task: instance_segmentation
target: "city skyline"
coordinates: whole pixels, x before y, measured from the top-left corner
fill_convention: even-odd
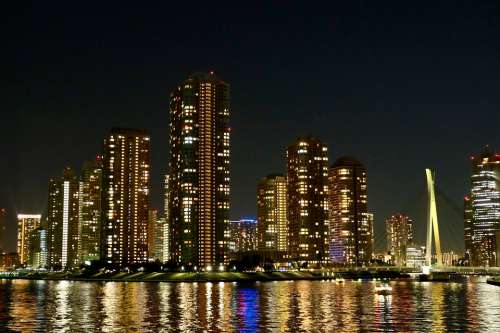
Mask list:
[[[100,153],[97,156],[95,161],[83,161],[84,166],[82,169],[82,173],[78,176],[85,177],[85,173],[87,173],[86,167],[90,167],[96,163],[102,163],[101,161],[102,157],[99,155]],[[465,253],[463,252],[467,250],[467,243],[469,240],[468,236],[469,237],[470,237],[466,231],[465,230],[464,240],[462,240],[463,245],[459,243],[458,249],[459,253]],[[168,200],[166,198],[167,191],[165,190],[167,185],[167,180],[165,180],[169,177],[168,173],[167,175],[164,175],[163,184],[164,188],[163,196],[165,209],[167,208],[167,204]],[[465,210],[463,218],[460,222],[463,224],[464,222],[464,218],[466,222],[467,220],[467,216],[465,215],[467,211],[468,207],[468,195],[466,192],[465,196],[464,205],[462,208]],[[489,144],[482,148],[490,152],[491,156],[493,156],[493,158],[498,158],[498,156],[500,156],[493,151]],[[374,246],[373,251],[376,252],[380,253],[380,252],[385,250],[385,245],[381,245],[379,244],[378,246]],[[413,240],[417,244],[423,244],[423,240],[422,237],[420,237]],[[130,130],[128,129],[118,129],[114,128],[110,131],[128,131]],[[129,131],[136,131],[137,131],[141,133],[147,133],[143,130],[141,129],[139,130],[133,129]],[[455,251],[457,250],[457,247],[453,248],[453,247],[448,248],[450,249],[446,248],[444,249]],[[474,160],[474,156],[470,154],[469,160]],[[254,212],[254,216],[258,216],[258,209]],[[373,218],[374,220],[373,214],[369,213],[371,217],[372,222],[369,223],[373,223]],[[464,249],[466,250],[462,251],[461,251],[460,247],[464,245],[465,244]],[[383,234],[387,231],[381,230],[380,230],[378,232]],[[456,209],[457,207],[453,205],[455,204],[451,203],[451,207]],[[466,230],[467,230],[467,224],[465,221],[465,225],[464,225]],[[378,236],[376,231],[375,236],[381,237],[379,233]],[[70,167],[66,167],[67,171],[68,170],[72,169]],[[446,196],[444,200],[448,200],[450,199]],[[378,220],[378,219],[382,219],[381,215],[380,217],[375,218]],[[293,141],[296,141],[301,139],[300,137],[297,139]],[[157,209],[152,206],[151,205],[151,209]],[[209,75],[213,75],[213,72],[210,72]],[[8,249],[7,245],[4,250],[8,250]],[[403,214],[407,211],[402,210]],[[385,223],[386,219],[384,217],[384,225]],[[85,262],[85,260],[81,260],[81,262]],[[257,184],[260,182],[258,181],[255,183]],[[253,215],[251,214],[247,214],[247,216],[249,215]],[[5,212],[2,214],[6,215]],[[333,163],[332,166],[336,163]],[[340,158],[344,158],[346,157],[342,157]],[[269,175],[273,176],[273,174]],[[80,225],[81,229],[82,225]],[[485,154],[484,151],[483,154]],[[80,204],[81,206],[81,201]],[[5,221],[5,216],[4,219]],[[417,227],[418,229],[418,224]],[[413,228],[415,227],[414,225]]]
[[[150,132],[153,144],[151,187],[152,207],[161,208],[161,180],[168,166],[168,94],[187,73],[212,69],[235,87],[232,98],[233,155],[232,219],[245,215],[256,215],[253,203],[255,181],[269,172],[282,172],[282,149],[298,136],[308,134],[316,135],[330,146],[332,160],[346,154],[358,157],[370,171],[370,205],[375,217],[375,234],[383,232],[385,218],[395,210],[405,211],[414,219],[417,239],[422,239],[426,208],[418,194],[426,190],[421,171],[428,166],[437,171],[438,184],[460,208],[468,187],[466,180],[471,172],[466,157],[487,143],[497,146],[495,130],[500,120],[497,110],[498,65],[494,60],[499,53],[499,46],[492,42],[498,24],[489,5],[437,6],[431,10],[397,5],[388,13],[369,5],[343,4],[318,13],[292,6],[275,15],[265,10],[247,13],[242,22],[250,25],[252,13],[263,23],[252,27],[252,33],[238,26],[225,9],[212,20],[205,33],[193,33],[206,23],[201,12],[192,14],[201,21],[181,34],[179,21],[164,22],[158,16],[145,20],[153,11],[123,7],[121,17],[96,19],[94,26],[82,31],[90,13],[84,11],[67,22],[66,30],[49,37],[60,30],[55,24],[39,31],[40,24],[60,15],[59,9],[34,8],[23,13],[30,17],[12,35],[11,53],[2,54],[12,66],[7,71],[6,123],[13,123],[1,133],[8,163],[1,165],[0,174],[7,175],[0,190],[0,201],[7,210],[8,248],[14,250],[15,212],[39,212],[45,209],[46,179],[57,175],[62,166],[69,165],[76,169],[99,150],[99,141],[113,126],[145,128]],[[457,213],[441,204],[440,217],[442,225],[452,229],[464,225]],[[132,17],[140,23],[137,31],[127,27],[122,35],[111,27],[116,23],[124,23]],[[444,234],[443,247],[463,249],[461,237]],[[470,119],[488,119],[480,128],[470,129]],[[78,153],[68,150],[73,140],[82,149]],[[304,21],[301,15],[314,14],[315,22]],[[91,41],[113,46],[103,50]],[[64,56],[65,62],[51,61]],[[255,146],[260,150],[249,156]],[[131,47],[131,52],[120,52]]]

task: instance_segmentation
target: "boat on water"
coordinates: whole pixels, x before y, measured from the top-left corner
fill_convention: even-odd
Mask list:
[[[386,284],[382,284],[375,287],[375,292],[380,295],[388,295],[392,294],[392,288],[390,285]]]

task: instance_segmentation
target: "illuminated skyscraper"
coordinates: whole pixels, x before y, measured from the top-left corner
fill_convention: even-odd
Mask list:
[[[105,141],[103,159],[103,186],[101,232],[101,260],[108,264],[123,266],[136,263],[142,263],[148,261],[148,228],[150,153],[150,139],[144,130],[126,129],[112,129]]]
[[[314,262],[327,262],[329,257],[328,250],[328,150],[326,144],[314,138],[307,137],[298,139],[288,147],[286,152],[287,166],[287,183],[289,238],[289,249],[292,259]]]
[[[229,85],[216,78],[214,74],[197,73],[192,75],[171,93],[170,110],[170,185],[169,220],[171,235],[171,257],[179,263],[205,268],[210,266],[228,263],[225,250],[228,233],[227,227],[229,222],[230,162]]]
[[[259,250],[264,250],[281,251],[286,252],[288,249],[288,232],[287,209],[287,185],[286,178],[281,175],[270,175],[261,179],[257,187],[257,222],[258,244]]]
[[[80,182],[79,211],[79,257],[81,263],[88,263],[94,260],[99,260],[100,256],[100,229],[101,207],[102,183],[102,161],[100,155],[93,161],[89,161],[85,162],[82,168]]]
[[[471,264],[474,266],[494,266],[498,265],[496,254],[496,233],[500,228],[500,155],[492,153],[487,146],[485,150],[481,155],[471,158],[472,164],[471,189],[470,195],[472,215],[471,230],[470,234],[471,236]]]
[[[330,201],[330,257],[333,262],[348,265],[355,265],[368,264],[372,258],[373,248],[373,219],[367,209],[367,174],[366,170],[360,162],[350,157],[340,157],[332,166],[329,173]]]
[[[257,248],[257,221],[254,219],[247,219],[243,218],[236,221],[230,221],[229,226],[229,233],[230,235],[228,243],[228,248],[229,252],[235,253],[240,252],[255,251]]]
[[[47,212],[47,227],[48,263],[52,268],[72,268],[78,266],[79,262],[78,257],[79,201],[79,183],[70,167],[64,169],[62,178],[49,180],[49,192]]]
[[[413,222],[406,214],[396,213],[389,217],[386,221],[387,249],[393,257],[393,263],[398,266],[406,266],[406,253],[407,247],[411,245],[413,240]]]
[[[30,239],[31,235],[34,231],[40,227],[41,218],[41,214],[17,214],[18,225],[17,248],[17,252],[19,256],[19,261],[21,265],[29,264],[30,254]]]

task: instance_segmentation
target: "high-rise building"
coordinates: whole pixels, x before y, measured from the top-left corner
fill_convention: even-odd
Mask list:
[[[161,231],[158,235],[156,244],[157,248],[158,255],[161,262],[168,262],[170,259],[170,224],[168,223],[169,219],[169,211],[168,207],[170,199],[170,192],[169,187],[170,181],[170,177],[167,173],[164,180],[164,217],[159,220]]]
[[[48,256],[47,247],[47,231],[42,227],[40,227],[31,233],[29,241],[30,252],[28,264],[33,269],[43,269],[47,268],[47,254]]]
[[[49,180],[49,192],[47,212],[47,232],[48,258],[48,264],[53,268],[68,269],[79,265],[78,255],[79,204],[79,183],[71,168],[68,167],[64,169],[62,177]]]
[[[148,228],[150,153],[150,137],[142,130],[116,128],[111,130],[104,143],[102,184],[103,188],[101,224],[101,260],[108,264],[123,266],[131,264],[148,262]]]
[[[164,179],[164,216],[168,222],[168,220],[169,208],[168,208],[170,197],[169,182],[170,184],[170,176],[167,174]]]
[[[482,154],[471,158],[472,164],[471,189],[470,195],[472,215],[471,232],[471,264],[474,266],[494,266],[498,265],[496,254],[496,233],[500,228],[500,154],[494,154],[487,146]]]
[[[305,137],[298,139],[288,147],[286,152],[287,168],[287,192],[289,235],[289,250],[292,259],[314,263],[327,262],[329,257],[328,246],[328,152],[326,144],[314,138]]]
[[[98,155],[95,160],[85,162],[82,168],[80,182],[79,193],[79,256],[80,262],[88,264],[92,261],[100,259],[100,230],[101,208],[102,182],[102,159]]]
[[[288,249],[288,232],[287,209],[287,185],[286,178],[282,175],[270,175],[261,179],[257,187],[257,220],[258,246],[259,250],[274,251],[281,251],[286,252]]]
[[[397,213],[390,216],[386,221],[387,249],[393,259],[393,264],[400,266],[406,266],[406,248],[411,245],[413,241],[413,221],[406,215],[401,213]]]
[[[153,260],[163,262],[169,261],[169,256],[168,231],[168,226],[169,226],[164,217],[158,219],[154,226],[155,230],[154,245],[154,253]]]
[[[229,85],[219,79],[212,73],[207,74],[199,73],[190,76],[171,93],[170,110],[170,164],[169,169],[170,183],[169,220],[171,235],[171,256],[178,263],[206,268],[227,263],[226,242],[228,237],[230,180],[230,168]]]
[[[361,163],[352,157],[340,157],[332,166],[329,171],[330,223],[330,257],[332,262],[347,265],[354,265],[356,266],[369,263],[372,258],[373,250],[373,219],[367,209],[367,171]]]
[[[17,248],[17,252],[19,256],[19,261],[21,265],[29,264],[30,256],[30,239],[31,235],[34,231],[40,227],[41,219],[41,214],[17,214],[18,225]]]
[[[228,251],[231,253],[238,253],[242,252],[255,251],[257,248],[257,221],[254,219],[243,218],[235,221],[230,221],[229,226],[229,233],[230,235],[228,243]]]
[[[5,219],[6,211],[4,208],[0,208],[0,255],[4,249],[5,251],[5,247],[4,240],[6,230],[5,225]]]
[[[157,226],[158,222],[158,213],[157,209],[150,208],[148,214],[148,247],[149,259],[153,261],[157,259],[156,248],[156,244],[157,238],[158,231],[159,231]]]

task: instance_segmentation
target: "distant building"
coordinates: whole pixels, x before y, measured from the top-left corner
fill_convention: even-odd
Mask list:
[[[170,251],[170,246],[171,238],[169,219],[169,212],[170,190],[169,186],[170,182],[170,177],[167,173],[164,180],[164,218],[160,219],[159,221],[161,225],[161,238],[157,236],[157,248],[161,253],[161,262],[167,262],[171,260]]]
[[[154,209],[150,208],[148,214],[148,254],[149,260],[153,261],[157,259],[156,248],[157,235],[158,231],[157,225],[158,221],[158,213],[157,209]]]
[[[470,242],[466,239],[466,251],[471,252],[471,266],[497,266],[496,245],[497,241],[496,234],[500,229],[500,155],[492,153],[488,146],[484,151],[481,155],[471,157],[472,169],[470,199],[470,206],[466,205],[466,210],[471,209],[472,216],[470,236]],[[466,218],[468,214],[464,214]]]
[[[287,209],[287,182],[285,177],[281,175],[270,175],[261,179],[257,187],[257,241],[259,250],[276,251],[288,251],[288,232]]]
[[[79,210],[79,183],[71,168],[68,167],[64,169],[62,177],[49,180],[49,192],[47,212],[47,232],[48,258],[48,265],[53,268],[66,269],[75,267],[79,265],[78,254]]]
[[[162,262],[166,262],[170,260],[169,257],[169,225],[165,218],[159,218],[155,226],[155,236],[154,247],[155,247],[153,260]]]
[[[144,130],[114,128],[109,134],[105,140],[103,158],[103,189],[101,231],[101,260],[108,264],[123,266],[139,263],[145,263],[148,259],[148,220],[149,198],[150,156],[150,139]]]
[[[442,262],[443,266],[457,266],[460,258],[460,255],[457,253],[453,251],[448,251],[450,252],[443,252],[442,255]]]
[[[12,270],[16,268],[18,268],[19,264],[18,254],[15,252],[12,252],[8,253],[0,253],[0,271],[5,271]]]
[[[5,249],[4,239],[6,230],[5,223],[5,219],[6,211],[4,208],[0,208],[0,255]]]
[[[400,213],[395,213],[386,220],[387,249],[393,258],[392,263],[397,266],[404,266],[406,263],[406,248],[412,244],[413,240],[413,222],[407,215]]]
[[[373,216],[368,212],[367,205],[367,172],[364,166],[358,161],[351,157],[342,157],[335,162],[330,169],[329,174],[329,184],[330,212],[329,216],[330,224],[330,257],[332,262],[347,265],[354,265],[356,266],[369,263],[373,255]]]
[[[230,96],[229,85],[219,79],[212,73],[193,73],[171,93],[170,108],[170,163],[169,167],[170,185],[169,220],[171,235],[171,256],[177,262],[184,265],[198,266],[202,269],[227,263],[226,248],[227,244],[230,202],[230,129],[229,125],[230,107]]]
[[[464,258],[468,264],[470,264],[472,253],[472,238],[473,222],[472,203],[470,195],[464,197],[464,233],[465,249],[465,253]]]
[[[48,255],[47,246],[47,231],[41,227],[32,232],[31,234],[29,243],[30,247],[30,254],[28,263],[31,268],[36,270],[43,269],[47,269],[47,259]]]
[[[229,236],[228,249],[230,253],[234,253],[254,251],[257,249],[257,221],[253,219],[241,219],[236,221],[230,221],[229,226]]]
[[[100,231],[102,184],[102,158],[97,156],[96,160],[85,162],[82,168],[80,180],[79,192],[79,256],[80,262],[88,264],[92,261],[100,259]]]
[[[287,190],[289,237],[289,248],[291,259],[316,263],[325,263],[329,261],[328,243],[328,149],[326,144],[317,139],[309,137],[299,138],[286,149],[287,173]]]
[[[30,255],[30,239],[31,235],[34,231],[40,227],[41,219],[41,214],[17,214],[18,225],[17,248],[17,252],[19,257],[19,261],[21,265],[26,265],[29,263]]]
[[[421,267],[426,265],[425,251],[425,247],[423,246],[408,246],[406,249],[406,265],[407,267],[416,268],[421,268]]]

